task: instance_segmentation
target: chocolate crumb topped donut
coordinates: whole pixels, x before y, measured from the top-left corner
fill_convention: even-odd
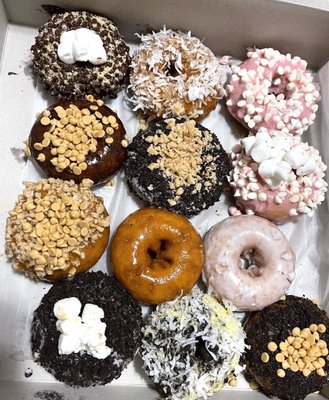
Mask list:
[[[42,298],[40,306],[35,310],[32,323],[31,348],[36,361],[58,380],[72,386],[86,386],[104,385],[119,377],[122,371],[132,360],[140,344],[142,323],[141,308],[125,291],[115,279],[101,272],[81,274],[71,281],[63,282],[53,285],[47,294]],[[96,338],[88,334],[88,330],[98,331],[101,329],[105,333],[107,353],[103,354],[76,349],[76,351],[69,352],[75,347],[74,338],[78,338],[85,343],[91,342],[95,344]],[[74,305],[80,302],[82,312],[81,317],[75,315],[81,310]],[[96,316],[101,318],[103,322],[94,324]],[[61,339],[61,331],[66,337]],[[102,344],[97,350],[103,349]],[[88,329],[84,330],[85,325]]]
[[[177,119],[173,118],[150,123],[147,129],[140,131],[129,145],[127,157],[124,167],[130,189],[139,197],[150,205],[170,210],[184,215],[188,217],[196,214],[214,204],[220,198],[229,170],[229,164],[228,157],[216,136],[204,127],[193,120]]]
[[[250,347],[246,354],[247,374],[253,376],[267,396],[276,396],[284,400],[302,400],[309,394],[319,390],[328,382],[329,363],[328,358],[329,330],[329,319],[325,312],[311,301],[305,298],[293,296],[287,296],[285,300],[281,300],[251,315],[246,324],[245,329],[247,336],[247,343]]]
[[[142,331],[143,335],[140,353],[144,363],[144,370],[161,391],[164,399],[180,400],[187,399],[191,400],[204,399],[221,389],[227,381],[235,380],[234,376],[239,367],[239,360],[245,349],[245,334],[240,323],[234,316],[230,308],[225,307],[214,298],[195,287],[189,294],[173,301],[161,304],[148,317]]]
[[[39,116],[31,130],[29,138],[29,146],[31,154],[38,165],[48,176],[65,180],[73,180],[78,183],[87,178],[92,180],[95,184],[104,182],[120,168],[126,158],[126,148],[122,145],[125,135],[125,130],[118,116],[100,100],[94,100],[93,96],[87,96],[87,100],[77,100],[73,101],[65,100],[55,104],[43,111]]]
[[[83,98],[89,94],[105,97],[115,98],[117,93],[122,88],[128,69],[129,57],[128,53],[129,49],[123,40],[117,28],[112,21],[104,17],[84,11],[72,11],[58,14],[53,14],[50,21],[43,25],[40,29],[31,50],[33,54],[33,69],[44,89],[60,99],[71,98]]]
[[[107,247],[109,236],[109,216],[100,197],[95,196],[90,189],[91,181],[84,180],[79,186],[72,181],[62,181],[58,179],[51,178],[34,183],[27,183],[24,192],[19,197],[14,209],[8,215],[6,230],[6,252],[16,270],[22,271],[31,278],[53,281],[72,277],[77,274],[86,271],[96,263]]]

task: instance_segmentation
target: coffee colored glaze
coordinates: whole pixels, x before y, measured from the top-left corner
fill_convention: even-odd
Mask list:
[[[159,209],[146,208],[137,211],[127,217],[118,228],[111,243],[110,256],[114,275],[125,288],[136,300],[149,304],[157,304],[175,299],[179,295],[188,293],[200,276],[204,258],[203,244],[201,237],[186,218],[175,213]]]
[[[94,153],[88,153],[85,161],[89,167],[79,175],[74,174],[72,170],[68,167],[62,172],[58,172],[50,161],[54,156],[51,155],[51,149],[53,148],[52,144],[40,151],[35,150],[33,144],[42,142],[44,133],[49,130],[49,126],[45,126],[40,123],[42,116],[42,112],[33,126],[30,133],[29,140],[29,147],[32,155],[36,163],[47,176],[67,180],[72,180],[78,183],[87,178],[92,180],[96,184],[102,183],[109,179],[121,166],[125,160],[126,156],[126,150],[121,143],[125,136],[125,129],[121,121],[116,114],[106,105],[98,107],[98,111],[105,117],[114,116],[118,122],[118,127],[111,136],[106,135],[102,138],[97,138],[97,151]],[[76,105],[80,110],[84,108],[89,109],[91,105],[97,105],[96,103],[85,100],[76,100],[74,101],[64,100],[53,105],[46,109],[51,112],[50,118],[58,118],[57,114],[54,109],[58,106],[62,106],[65,109],[69,108],[70,103]],[[43,152],[46,158],[44,162],[37,161],[37,156]],[[112,137],[113,141],[110,145],[105,142],[106,137]],[[104,130],[108,126],[104,125]]]

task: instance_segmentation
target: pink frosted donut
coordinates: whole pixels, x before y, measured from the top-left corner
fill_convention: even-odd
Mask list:
[[[271,48],[256,49],[247,53],[248,59],[238,66],[233,68],[233,74],[227,88],[228,93],[227,106],[230,113],[243,125],[253,133],[264,127],[270,131],[277,130],[286,133],[301,135],[314,121],[318,107],[316,103],[320,100],[319,87],[313,83],[312,73],[306,71],[307,62],[298,57],[293,57],[289,54],[283,55],[278,51]]]
[[[299,137],[272,131],[271,137],[266,129],[262,128],[255,134],[240,140],[241,145],[236,145],[233,149],[231,155],[232,169],[228,180],[234,191],[234,196],[237,206],[245,213],[258,215],[277,223],[284,223],[306,213],[311,214],[324,199],[327,188],[327,184],[323,178],[327,167],[322,161],[318,151],[311,146],[301,141]],[[238,214],[236,209],[230,207],[229,211],[232,216]]]
[[[204,241],[205,255],[205,264],[203,272],[203,279],[211,292],[218,297],[228,301],[241,311],[252,311],[261,309],[276,301],[286,293],[295,275],[295,254],[288,241],[280,230],[272,223],[265,219],[255,216],[237,216],[228,218],[214,226],[207,234]]]

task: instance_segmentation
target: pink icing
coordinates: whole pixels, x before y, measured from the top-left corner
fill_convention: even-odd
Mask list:
[[[248,59],[234,68],[232,77],[227,87],[228,94],[227,105],[229,112],[243,125],[254,134],[261,127],[266,127],[269,131],[276,130],[283,132],[301,135],[314,121],[318,107],[316,103],[320,98],[318,85],[313,83],[313,78],[310,72],[306,71],[307,63],[299,57],[293,57],[289,54],[284,55],[270,48],[256,49],[247,53]]]
[[[237,216],[228,218],[214,226],[207,234],[204,242],[205,250],[205,264],[203,272],[203,278],[209,290],[217,296],[230,302],[240,311],[252,311],[264,308],[276,301],[286,293],[295,275],[295,254],[288,241],[279,229],[272,223],[262,218],[254,216]],[[241,253],[252,250],[251,263],[248,269],[242,268],[240,260]]]

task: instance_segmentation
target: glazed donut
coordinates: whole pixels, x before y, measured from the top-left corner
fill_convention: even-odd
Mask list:
[[[34,312],[31,331],[31,350],[36,362],[48,371],[59,381],[74,387],[85,387],[99,385],[104,385],[119,377],[124,368],[133,360],[141,341],[141,328],[143,324],[140,305],[131,298],[116,280],[100,271],[78,275],[72,280],[56,283],[50,289],[43,297],[39,306]],[[84,342],[91,339],[93,343],[91,354],[84,350],[70,352],[74,343],[69,338],[77,334],[81,334]],[[104,348],[97,343],[98,335],[87,335],[83,325],[89,321],[90,328],[104,329],[107,351],[104,355]],[[102,322],[97,321],[97,313],[90,314],[91,306],[94,310],[98,306],[103,311]],[[61,313],[64,321],[69,324],[60,326],[56,317]],[[66,346],[59,340],[63,329],[66,333]],[[81,305],[81,316],[79,316],[80,309],[72,306],[72,298]],[[89,305],[89,312],[85,311]],[[91,322],[96,319],[96,324]],[[79,324],[82,318],[83,324]]]
[[[142,331],[143,336],[140,351],[146,373],[161,391],[163,398],[176,400],[187,399],[191,400],[204,399],[221,389],[224,383],[233,379],[239,368],[239,360],[245,349],[245,334],[239,321],[235,318],[231,309],[222,305],[214,298],[195,287],[190,294],[177,299],[160,305],[148,317]]]
[[[237,206],[246,213],[253,213],[268,219],[276,223],[283,223],[305,214],[311,214],[324,199],[327,188],[327,184],[324,179],[324,172],[327,167],[322,161],[318,151],[306,143],[301,142],[300,138],[292,135],[285,135],[279,132],[273,132],[271,137],[266,129],[262,128],[255,136],[250,136],[241,140],[241,145],[235,146],[231,154],[232,169],[229,178],[229,182],[234,191],[234,196]],[[229,212],[235,216],[238,211],[232,207]]]
[[[248,349],[246,353],[246,375],[254,378],[262,391],[269,397],[278,397],[284,400],[302,400],[309,394],[319,390],[328,383],[329,364],[328,359],[329,333],[329,319],[325,312],[309,299],[293,296],[286,296],[286,298],[257,312],[251,314],[244,327],[247,334],[247,341]]]
[[[313,83],[313,77],[306,69],[307,63],[299,57],[293,57],[289,54],[284,55],[272,48],[252,49],[247,53],[248,59],[238,66],[233,67],[233,74],[227,87],[228,95],[226,104],[230,113],[244,126],[253,133],[264,127],[270,131],[277,130],[286,133],[301,135],[314,121],[318,107],[316,103],[320,100],[319,87]]]
[[[203,278],[209,290],[218,297],[228,301],[240,311],[251,311],[261,309],[277,300],[286,293],[295,276],[295,254],[288,241],[278,228],[273,224],[265,219],[254,216],[237,216],[228,218],[214,226],[207,234],[204,241],[205,253],[205,263],[203,271]]]
[[[40,28],[34,44],[31,48],[33,56],[33,70],[44,89],[60,99],[81,99],[90,94],[100,97],[108,96],[113,99],[122,88],[128,71],[129,59],[129,49],[123,40],[117,28],[112,21],[104,17],[84,11],[68,11],[68,12],[52,14],[50,21],[45,24]]]
[[[112,240],[110,248],[110,257],[114,275],[126,290],[131,294],[134,299],[147,304],[157,304],[174,299],[179,295],[188,293],[200,276],[204,258],[202,239],[189,221],[184,217],[168,211],[159,209],[145,208],[130,214],[119,226]]]
[[[131,95],[129,99],[135,110],[139,110],[151,117],[165,118],[173,116],[183,116],[195,119],[203,118],[216,106],[218,99],[224,95],[223,85],[226,79],[227,66],[222,65],[212,52],[198,39],[187,33],[165,29],[141,37],[142,45],[133,58],[131,64],[130,87]]]
[[[128,146],[127,158],[124,167],[129,187],[138,197],[145,201],[148,205],[167,209],[184,215],[188,217],[195,215],[206,209],[219,200],[227,181],[230,168],[229,158],[215,134],[193,120],[177,119],[173,118],[150,123],[147,129],[140,131]]]
[[[84,179],[90,179],[96,184],[104,182],[120,168],[126,158],[126,150],[122,143],[124,144],[125,130],[118,116],[100,100],[94,100],[93,96],[87,96],[87,100],[77,100],[73,101],[65,100],[55,104],[43,111],[39,116],[31,130],[29,138],[29,150],[36,163],[47,176],[67,180],[73,180],[78,184]]]
[[[8,215],[6,230],[6,251],[8,258],[12,259],[13,268],[23,272],[28,276],[36,280],[57,281],[66,278],[71,278],[75,275],[86,271],[96,263],[107,247],[109,236],[109,216],[103,204],[103,200],[92,193],[90,189],[91,181],[85,180],[79,186],[72,181],[62,181],[58,179],[50,178],[34,183],[27,183],[24,192],[19,197],[14,209]]]

